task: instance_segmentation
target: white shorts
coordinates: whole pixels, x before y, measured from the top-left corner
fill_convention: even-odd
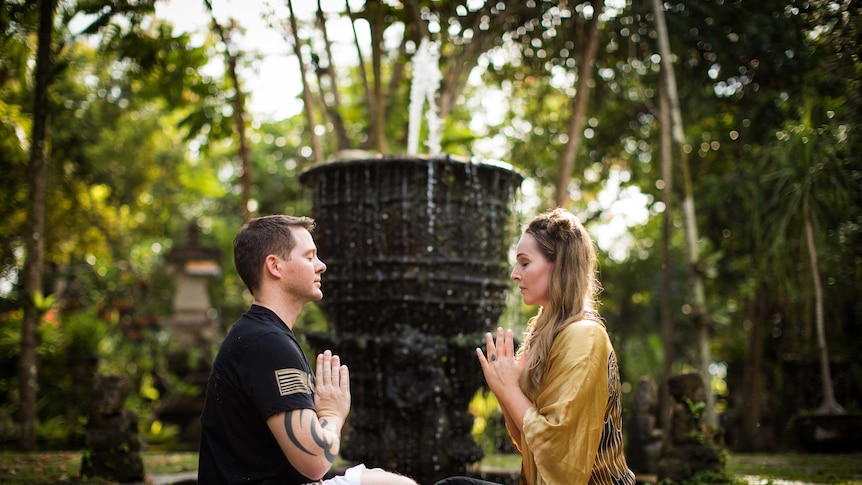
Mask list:
[[[319,481],[308,485],[361,485],[361,475],[366,469],[365,464],[359,464],[347,469],[344,474],[328,479]]]

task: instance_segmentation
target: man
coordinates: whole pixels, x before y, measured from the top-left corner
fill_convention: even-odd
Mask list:
[[[230,329],[215,359],[209,380],[201,420],[202,427],[198,479],[200,485],[242,483],[272,484],[377,485],[417,485],[412,479],[378,469],[366,469],[363,464],[350,468],[343,475],[321,481],[339,454],[342,428],[350,409],[349,371],[329,349],[317,356],[316,374],[291,331],[305,303],[322,299],[321,277],[327,266],[319,259],[311,233],[315,223],[311,218],[276,215],[254,219],[242,227],[234,241],[234,264],[239,275],[253,296],[253,305]]]

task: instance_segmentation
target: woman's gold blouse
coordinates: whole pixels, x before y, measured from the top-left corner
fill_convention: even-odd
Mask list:
[[[591,320],[582,320],[568,326],[556,337],[551,349],[542,387],[532,390],[529,396],[534,405],[525,414],[521,442],[515,443],[522,455],[521,485],[623,484],[630,485],[635,484],[635,476],[628,468],[624,457],[619,372],[613,347],[603,323]]]

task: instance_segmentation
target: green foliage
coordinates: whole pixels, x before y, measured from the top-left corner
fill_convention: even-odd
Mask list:
[[[511,449],[510,438],[495,395],[487,389],[480,389],[471,400],[468,410],[473,417],[473,426],[471,434],[475,442],[484,452],[486,456],[498,454],[500,450]]]
[[[91,314],[74,314],[65,318],[62,326],[65,342],[65,352],[74,358],[89,358],[98,355],[100,346],[109,333],[109,329],[104,321]]]
[[[683,401],[686,406],[691,418],[699,422],[702,417],[706,404],[704,401],[693,402],[690,398],[684,397]]]
[[[145,435],[148,446],[153,449],[170,449],[178,447],[182,431],[178,425],[171,424],[167,425],[156,419],[152,421],[151,425],[146,431]]]
[[[810,284],[812,272],[817,271],[834,281],[827,286],[826,321],[839,321],[843,318],[832,313],[849,294],[838,295],[830,289],[841,274],[843,284],[854,287],[853,277],[841,268],[840,258],[831,255],[848,254],[846,245],[852,241],[840,236],[843,228],[856,226],[860,214],[857,203],[862,186],[862,169],[851,154],[845,126],[835,121],[828,100],[817,101],[808,96],[795,119],[790,119],[774,133],[775,138],[763,151],[761,179],[762,190],[768,194],[760,222],[766,230],[765,238],[771,242],[764,248],[771,274],[775,279],[774,288],[786,296],[788,309],[794,308],[799,317],[797,322],[789,321],[789,332],[801,332],[813,316]],[[815,247],[809,248],[805,241],[804,226],[809,219],[815,227]],[[807,353],[817,352],[812,338],[807,345],[802,345],[795,350]],[[808,262],[808,250],[818,254],[818,268],[811,268]]]
[[[73,431],[72,427],[75,423],[70,424],[65,415],[54,415],[38,422],[36,431],[37,435],[47,443],[49,447],[63,446],[68,440]]]
[[[188,224],[196,224],[207,243],[220,249],[221,275],[211,281],[210,294],[223,329],[245,309],[251,299],[232,269],[231,242],[242,219],[227,80],[208,76],[204,65],[217,58],[219,45],[205,34],[201,42],[152,17],[153,1],[128,4],[92,1],[64,4],[56,38],[62,39],[50,92],[50,166],[45,243],[45,320],[40,326],[39,356],[44,364],[40,419],[74,438],[84,425],[59,404],[73,402],[86,414],[84,375],[71,375],[69,360],[98,355],[100,369],[128,374],[137,389],[129,403],[154,441],[170,443],[175,430],[157,426],[152,414],[167,382],[181,392],[196,392],[163,372],[170,342],[161,327],[174,295],[164,257],[185,241]],[[697,268],[705,277],[715,359],[727,363],[729,392],[739,394],[753,328],[763,328],[761,340],[771,393],[788,384],[779,364],[785,357],[812,354],[806,271],[799,220],[801,208],[813,209],[818,226],[817,241],[825,288],[830,348],[837,357],[853,360],[852,382],[860,383],[859,295],[862,291],[858,248],[862,246],[862,173],[857,154],[862,152],[858,13],[845,3],[665,1],[693,177],[703,258]],[[695,361],[686,303],[683,226],[678,205],[664,211],[658,162],[658,64],[649,2],[634,3],[601,19],[599,53],[584,135],[571,186],[572,206],[596,231],[619,215],[598,202],[612,173],[624,173],[622,188],[635,187],[648,197],[650,221],[631,229],[625,255],[602,252],[602,314],[607,320],[626,383],[647,374],[659,381],[664,350],[659,338],[661,289],[661,217],[670,216],[671,292],[677,369]],[[467,77],[475,61],[481,64],[474,83],[464,83],[444,127],[444,151],[469,156],[490,145],[537,187],[525,206],[545,207],[550,199],[560,153],[565,149],[577,55],[588,11],[583,3],[560,8],[559,2],[507,2],[506,9],[487,14],[463,2],[422,2],[422,6],[445,27],[434,32],[443,42],[444,61],[453,76]],[[32,101],[31,71],[38,2],[7,2],[0,11],[0,182],[3,222],[0,226],[0,401],[8,430],[17,402],[17,359],[20,343],[20,284],[29,191],[25,182]],[[252,197],[260,213],[308,214],[308,195],[297,179],[311,161],[304,117],[251,123]],[[379,25],[374,7],[354,12],[391,38],[404,31],[404,47],[385,42],[384,84],[404,68],[406,75],[389,90],[385,132],[393,151],[406,144],[410,52],[420,32],[408,9],[383,2]],[[364,88],[355,65],[336,66],[349,144],[368,148],[371,136]],[[501,324],[518,329],[533,313],[513,291]],[[506,109],[489,127],[477,127],[489,92],[499,93]],[[300,318],[299,329],[324,330],[327,322],[313,305]],[[80,33],[68,32],[68,19],[79,12],[92,13],[92,25]],[[316,101],[315,113],[328,134],[332,126]],[[326,155],[333,155],[336,144],[325,134]],[[487,22],[487,29],[470,27],[473,20]]]
[[[55,311],[51,309],[39,325],[37,354],[40,361],[40,394],[37,406],[37,432],[51,446],[63,446],[82,432],[79,416],[87,416],[92,377],[98,357],[97,350],[101,340],[106,334],[106,324],[92,315],[77,315],[64,323],[58,320]],[[0,340],[0,354],[11,361],[16,362],[20,351],[21,314],[16,312],[2,315],[3,336]],[[18,373],[4,372],[0,380],[0,392],[4,394],[3,415],[12,416],[17,408]],[[13,371],[18,366],[10,365],[4,370]],[[2,429],[10,431],[14,428],[10,426]]]

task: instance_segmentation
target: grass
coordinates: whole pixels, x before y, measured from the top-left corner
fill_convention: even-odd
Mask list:
[[[734,476],[748,478],[749,482],[764,485],[778,485],[788,483],[839,485],[862,485],[862,453],[848,454],[808,454],[789,453],[785,454],[730,454],[727,471]],[[77,483],[91,485],[115,485],[111,482],[103,479],[82,479],[78,477],[82,453],[76,451],[60,452],[40,452],[36,453],[0,452],[0,483],[12,485],[41,485],[69,483]],[[195,471],[197,467],[197,452],[144,452],[142,456],[147,476],[188,472]],[[521,465],[518,455],[491,455],[482,460],[482,467],[517,469]]]
[[[40,452],[36,453],[0,452],[0,483],[14,485],[24,485],[57,484],[65,482],[72,482],[91,485],[113,485],[110,481],[97,478],[79,478],[81,459],[81,451],[67,451],[65,452]],[[196,452],[144,452],[142,456],[147,477],[156,474],[171,474],[195,471],[198,465]]]
[[[761,479],[775,481],[779,480],[784,481],[820,484],[862,485],[862,453],[834,454],[810,454],[788,453],[786,454],[732,454],[728,463],[728,471],[732,474],[738,476],[755,476]]]

